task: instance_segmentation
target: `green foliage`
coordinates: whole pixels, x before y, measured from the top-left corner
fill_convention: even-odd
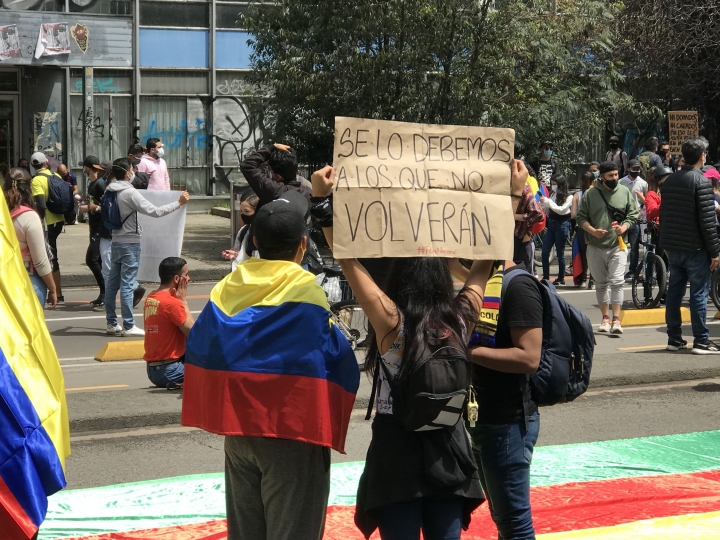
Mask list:
[[[512,127],[517,131],[517,152],[534,156],[536,144],[543,138],[553,139],[561,155],[585,140],[592,129],[603,128],[614,112],[632,107],[633,99],[617,90],[623,79],[612,59],[614,20],[623,5],[599,0],[557,0],[557,13],[551,13],[551,1],[496,0],[493,10],[491,0],[402,0],[337,2],[324,0],[287,0],[257,5],[243,22],[253,36],[253,81],[270,91],[264,116],[276,138],[295,146],[302,160],[314,166],[332,160],[334,116],[350,116],[415,122]]]

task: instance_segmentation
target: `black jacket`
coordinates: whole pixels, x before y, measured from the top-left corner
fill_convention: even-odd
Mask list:
[[[270,148],[263,148],[246,157],[239,165],[241,171],[249,185],[260,199],[255,210],[257,211],[264,205],[277,199],[286,192],[292,190],[297,191],[306,197],[309,203],[311,196],[311,191],[299,181],[295,180],[288,182],[279,182],[273,179],[266,171],[267,164],[270,157]]]
[[[660,240],[662,248],[669,251],[687,251],[706,250],[710,257],[716,257],[720,252],[720,245],[716,225],[716,215],[714,205],[714,194],[710,180],[704,177],[700,171],[690,166],[683,166],[682,169],[672,174],[664,181],[661,189],[662,199],[660,209]]]

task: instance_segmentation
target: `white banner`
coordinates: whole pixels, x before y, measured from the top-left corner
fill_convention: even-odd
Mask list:
[[[139,224],[142,228],[140,264],[137,279],[139,281],[154,282],[159,283],[158,269],[161,261],[168,257],[179,257],[181,254],[187,206],[183,206],[178,210],[160,218],[155,218],[138,213]],[[138,190],[149,202],[156,206],[160,206],[177,201],[182,191],[174,191]]]

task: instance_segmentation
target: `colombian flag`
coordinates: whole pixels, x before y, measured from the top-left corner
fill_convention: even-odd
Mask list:
[[[573,281],[576,286],[580,284],[580,278],[583,272],[583,267],[581,254],[580,249],[580,243],[579,236],[576,231],[573,241],[572,248],[572,259]]]
[[[39,305],[22,261],[18,243],[4,195],[0,193],[0,297],[0,536],[6,540],[27,539],[33,537],[45,518],[48,505],[47,497],[65,487],[64,462],[69,453],[69,429],[63,375]]]
[[[313,275],[292,262],[251,259],[241,264],[214,288],[206,305],[192,329],[187,341],[182,418],[183,425],[201,428],[214,434],[272,437],[302,441],[328,447],[343,453],[349,420],[359,383],[359,370],[356,358],[347,340],[331,322],[326,296]]]

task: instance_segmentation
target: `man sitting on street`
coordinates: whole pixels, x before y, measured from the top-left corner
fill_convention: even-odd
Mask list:
[[[184,359],[187,336],[194,323],[187,301],[187,286],[190,280],[187,262],[180,257],[168,257],[159,264],[160,287],[149,295],[145,301],[144,311],[145,325],[145,352],[144,359],[147,363],[147,372],[149,380],[156,386],[171,389],[182,387],[184,379]]]

